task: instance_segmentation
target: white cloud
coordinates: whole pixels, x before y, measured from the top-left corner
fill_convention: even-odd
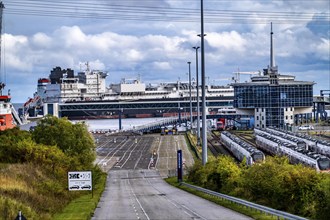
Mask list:
[[[171,70],[172,69],[171,65],[167,62],[153,62],[155,69],[167,70]]]
[[[36,33],[36,34],[32,36],[31,41],[31,46],[32,46],[38,49],[46,49],[50,48],[52,39],[44,33]]]
[[[246,39],[242,38],[240,34],[235,31],[231,31],[229,32],[217,33],[213,33],[207,34],[207,38],[206,36],[207,41],[210,45],[211,46],[221,50],[223,49],[227,51],[236,51],[243,52],[245,49],[246,43]]]
[[[123,52],[127,55],[126,56],[127,61],[131,62],[135,62],[140,61],[142,60],[141,53],[138,51],[134,49],[130,49],[126,51]]]
[[[316,46],[316,52],[320,58],[321,59],[325,61],[326,61],[330,62],[330,41],[329,39],[321,38],[319,43]]]
[[[4,43],[2,46],[3,51],[4,55],[3,60],[5,60],[6,67],[15,69],[16,70],[28,70],[32,69],[32,65],[33,64],[28,61],[29,58],[22,52],[30,50],[29,49],[28,38],[25,36],[21,36],[23,35],[16,36],[9,34],[4,34],[4,40],[3,38]]]
[[[68,47],[75,48],[79,47],[78,48],[83,45],[88,45],[87,37],[81,30],[78,26],[69,27],[65,26],[64,26],[54,32],[54,36],[61,42],[63,46]]]
[[[192,61],[192,69],[194,73],[195,61],[195,51],[191,46],[200,46],[200,38],[196,36],[200,31],[199,20],[195,22],[156,21],[104,19],[61,18],[45,17],[40,18],[7,14],[6,18],[10,25],[6,28],[1,49],[5,52],[4,59],[7,71],[7,86],[11,87],[14,100],[25,100],[26,96],[31,96],[36,87],[35,83],[38,77],[47,77],[50,70],[56,66],[64,68],[72,68],[77,72],[80,68],[80,64],[89,61],[91,68],[109,71],[111,75],[109,81],[114,82],[127,74],[132,75],[141,74],[145,80],[154,80],[171,81],[180,78],[185,79],[188,68],[187,61]],[[326,1],[301,1],[297,4],[290,1],[267,1],[245,0],[243,1],[227,1],[220,3],[213,1],[204,1],[206,18],[210,12],[219,14],[219,18],[226,9],[229,22],[224,23],[220,22],[205,23],[205,39],[206,67],[207,75],[214,79],[222,78],[221,73],[230,74],[239,67],[242,71],[255,71],[266,67],[269,63],[270,21],[273,21],[275,54],[276,63],[281,71],[292,70],[299,72],[307,71],[314,74],[310,76],[322,86],[328,86],[324,82],[324,72],[328,72],[330,58],[328,32],[322,23],[309,23],[322,12],[326,13],[330,3]],[[168,0],[153,2],[138,2],[145,7],[157,7],[162,6],[194,10],[199,9],[200,5],[193,1],[190,5],[183,1]],[[273,15],[279,12],[285,12],[290,15],[308,13],[303,20],[296,22],[275,20]],[[229,10],[247,12],[242,20],[237,21],[237,14],[230,14]],[[18,92],[14,94],[16,89],[25,89],[25,93]],[[104,1],[93,1],[97,4]],[[129,5],[131,1],[124,1]],[[30,28],[31,23],[36,24]],[[166,16],[166,12],[161,15]]]

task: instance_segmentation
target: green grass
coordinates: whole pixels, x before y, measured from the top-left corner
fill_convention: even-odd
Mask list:
[[[181,189],[195,195],[215,203],[219,205],[235,211],[250,217],[254,219],[261,220],[265,220],[277,218],[272,216],[264,214],[259,211],[242,206],[220,198],[218,197],[212,196],[207,194],[190,188],[179,184],[177,181],[177,177],[171,177],[164,180],[171,185]]]
[[[193,137],[193,136],[190,132],[186,132],[185,137],[186,142],[188,146],[188,148],[190,151],[194,159],[194,161],[199,160],[201,157],[201,153],[199,151],[197,146],[196,145],[196,140],[191,140]],[[194,139],[196,139],[195,136],[194,137]]]
[[[98,184],[94,186],[93,197],[91,192],[88,194],[82,196],[75,199],[71,202],[69,204],[62,212],[55,215],[54,216],[53,220],[84,220],[91,219],[94,213],[95,208],[96,208],[106,184],[106,174],[105,174],[101,176],[101,177]],[[76,192],[71,192],[74,193]]]

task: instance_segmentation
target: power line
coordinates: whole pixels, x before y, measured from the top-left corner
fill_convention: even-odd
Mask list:
[[[91,5],[91,1],[84,1],[80,0],[79,3],[65,0],[59,0],[55,2],[44,0],[43,1],[37,0],[13,0],[6,4],[6,14],[37,16],[58,17],[83,18],[105,19],[118,20],[134,20],[157,21],[188,22],[199,22],[199,9],[179,8],[175,8],[156,6],[126,5],[122,3],[133,1],[120,1],[120,5],[112,2],[107,4],[98,2]],[[209,9],[205,11],[205,22],[210,23],[240,23],[244,22],[255,23],[267,23],[271,20],[277,23],[293,23],[310,21],[313,17],[317,24],[328,24],[330,17],[330,13],[322,13],[290,12],[249,11],[221,10]],[[149,2],[145,0],[137,3]]]

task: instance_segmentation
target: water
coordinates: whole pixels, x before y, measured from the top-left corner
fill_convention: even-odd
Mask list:
[[[82,122],[86,123],[89,131],[104,130],[119,130],[119,119],[99,119],[95,120],[76,120],[72,121],[73,123]],[[125,130],[133,129],[134,127],[144,125],[162,120],[164,118],[145,118],[141,119],[137,118],[131,118],[127,119],[122,119],[122,129]],[[31,126],[35,126],[37,125],[36,121],[34,121],[27,124],[21,125],[20,128],[22,130],[29,130]]]
[[[89,131],[102,130],[118,130],[119,128],[119,119],[99,119],[95,120],[83,120],[87,125]],[[122,119],[122,129],[125,130],[133,129],[135,127],[148,124],[159,121],[163,120],[165,118],[157,117],[159,118],[154,117],[156,118],[128,118]],[[75,122],[83,122],[80,120],[78,121],[72,121]]]
[[[102,130],[119,130],[119,119],[97,119],[93,120],[77,120],[71,121],[74,123],[76,122],[80,122],[84,121],[87,125],[89,131]],[[148,124],[159,121],[163,120],[165,118],[160,117],[158,117],[153,118],[126,118],[122,119],[122,129],[125,130],[133,129],[135,127]],[[36,122],[32,122],[25,125],[20,126],[22,130],[29,130],[31,126],[36,126]],[[18,112],[18,108],[22,108],[24,104],[25,103],[12,103],[16,111]]]
[[[18,112],[18,109],[23,107],[24,103],[12,103],[13,106],[16,111]]]

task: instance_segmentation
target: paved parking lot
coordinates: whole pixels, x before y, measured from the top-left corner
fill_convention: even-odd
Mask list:
[[[97,143],[96,153],[97,151],[97,158],[96,163],[102,167],[104,171],[115,170],[125,170],[130,169],[134,170],[143,169],[154,169],[158,171],[163,178],[175,173],[177,165],[177,150],[181,149],[183,153],[183,158],[184,166],[187,167],[193,165],[193,158],[188,148],[183,135],[167,135],[161,136],[160,134],[140,135],[125,134],[121,135],[114,135],[98,134],[94,136]]]

